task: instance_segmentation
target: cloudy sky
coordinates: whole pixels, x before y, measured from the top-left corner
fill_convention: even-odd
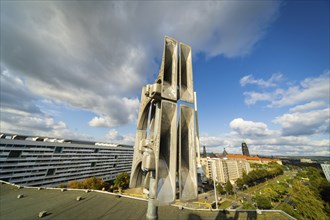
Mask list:
[[[193,51],[194,85],[198,98],[201,144],[206,146],[208,151],[222,152],[224,147],[230,153],[240,153],[240,143],[245,140],[252,154],[281,155],[330,155],[329,144],[329,92],[330,77],[329,56],[329,1],[203,1],[161,1],[155,2],[141,1],[1,1],[1,132],[25,134],[134,144],[134,140],[141,88],[145,84],[153,82],[158,73],[162,54],[164,36],[168,35],[190,45]]]

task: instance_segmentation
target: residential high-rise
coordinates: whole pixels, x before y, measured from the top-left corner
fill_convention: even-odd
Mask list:
[[[237,159],[217,158],[202,158],[202,165],[205,169],[205,173],[206,177],[210,179],[214,179],[217,182],[224,183],[228,181],[229,180],[236,180],[243,177],[243,171],[244,171],[249,174],[250,170],[250,164],[244,159]]]
[[[241,146],[242,146],[242,151],[243,155],[248,156],[250,156],[248,147],[246,143],[244,141]]]
[[[0,179],[7,182],[27,186],[58,186],[73,180],[81,180],[93,176],[101,178],[105,181],[114,180],[118,174],[125,172],[130,173],[133,154],[133,147],[129,146],[96,142],[63,139],[35,136],[30,136],[0,133]]]

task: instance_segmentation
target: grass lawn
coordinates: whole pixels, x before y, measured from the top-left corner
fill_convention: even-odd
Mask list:
[[[221,209],[225,209],[229,207],[230,205],[231,207],[231,202],[229,201],[225,201],[222,203],[220,203],[218,208]]]

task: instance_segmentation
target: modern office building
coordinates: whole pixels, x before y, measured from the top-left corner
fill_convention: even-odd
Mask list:
[[[61,184],[65,184],[72,180],[81,180],[93,176],[101,178],[105,181],[112,180],[120,173],[125,172],[130,173],[132,163],[133,151],[133,147],[129,146],[103,143],[71,140],[32,136],[17,135],[1,133],[0,136],[0,179],[4,181],[21,185],[34,186],[57,186]]]

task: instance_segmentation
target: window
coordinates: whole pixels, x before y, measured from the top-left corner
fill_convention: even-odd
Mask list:
[[[92,162],[91,165],[91,167],[95,167],[96,166],[96,162]]]
[[[8,158],[16,158],[21,156],[22,151],[20,150],[11,150],[8,156]]]
[[[54,153],[62,153],[63,149],[63,147],[56,147]]]
[[[53,167],[52,169],[48,169],[46,176],[54,175],[55,174],[55,170]]]
[[[95,149],[94,152],[95,153],[99,153],[99,149]]]

